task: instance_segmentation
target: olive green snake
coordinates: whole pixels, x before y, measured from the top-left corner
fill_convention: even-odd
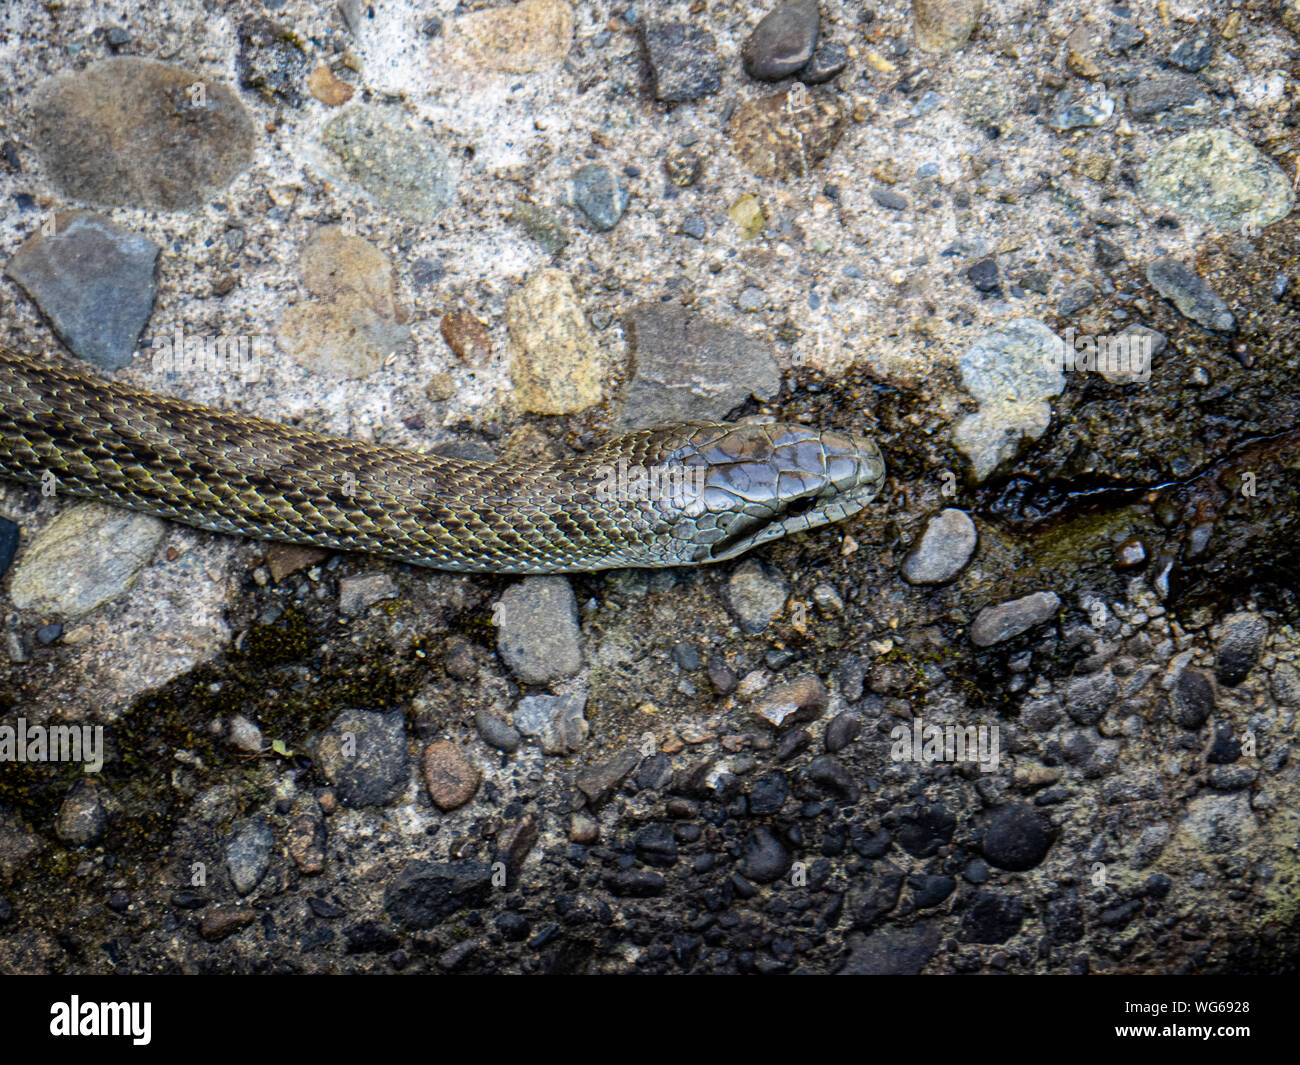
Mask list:
[[[145,512],[203,529],[260,539],[362,552],[438,569],[478,572],[553,573],[698,564],[731,558],[772,539],[850,517],[874,498],[884,480],[884,464],[877,446],[863,435],[778,423],[690,423],[641,429],[560,460],[476,462],[334,437],[135,389],[69,367],[0,349],[0,478],[53,485],[56,491]]]

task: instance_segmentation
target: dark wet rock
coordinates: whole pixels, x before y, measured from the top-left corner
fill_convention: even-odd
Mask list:
[[[782,579],[757,560],[749,559],[739,564],[732,573],[727,583],[727,603],[744,633],[753,635],[763,631],[771,621],[779,615],[784,608],[789,588]]]
[[[831,754],[837,753],[851,744],[858,736],[862,727],[862,719],[858,714],[848,711],[844,711],[837,715],[828,723],[824,737],[824,743],[826,751]]]
[[[597,232],[609,231],[619,222],[631,198],[613,169],[604,165],[590,164],[579,169],[574,176],[571,189],[572,202]]]
[[[1111,29],[1108,45],[1109,51],[1113,54],[1125,54],[1140,45],[1146,40],[1146,34],[1144,30],[1131,20],[1116,20]]]
[[[901,211],[908,209],[909,203],[906,197],[890,189],[872,189],[871,194],[872,199],[880,206],[890,210]],[[996,265],[993,273],[996,280]]]
[[[513,715],[516,728],[523,734],[536,739],[544,753],[554,755],[569,754],[582,748],[589,733],[589,725],[585,718],[586,694],[579,692],[559,696],[545,695],[527,696],[519,700]]]
[[[742,58],[746,73],[758,80],[775,81],[795,74],[809,62],[818,41],[820,22],[819,0],[791,0],[778,6],[763,17],[742,46]]]
[[[241,87],[255,91],[266,101],[298,108],[303,100],[301,88],[308,61],[303,41],[288,28],[259,17],[244,20],[238,27],[239,48],[236,58],[236,69]]]
[[[346,928],[343,932],[347,954],[387,953],[394,951],[400,946],[400,940],[394,930],[385,922],[373,920],[363,920]]]
[[[103,369],[112,370],[128,365],[136,344],[152,312],[157,290],[157,264],[160,248],[151,241],[119,227],[106,218],[86,212],[57,215],[54,234],[45,236],[40,229],[24,242],[7,266],[7,273],[25,289],[72,352]]]
[[[676,863],[679,857],[679,853],[672,826],[666,823],[655,823],[641,828],[634,834],[633,845],[638,858],[645,864],[660,867],[669,867]]]
[[[960,48],[968,41],[982,14],[983,0],[913,0],[914,32],[918,47],[923,51],[931,53],[948,53]]]
[[[245,895],[254,890],[264,877],[269,866],[275,840],[271,828],[264,819],[258,817],[247,820],[237,827],[233,836],[226,847],[225,860],[234,888],[238,894]]]
[[[640,791],[660,791],[671,782],[673,771],[672,760],[667,754],[659,753],[642,760],[633,777]]]
[[[463,909],[479,907],[487,901],[491,890],[491,868],[486,862],[472,861],[432,862],[409,860],[385,891],[384,910],[393,920],[406,927],[415,929],[430,928]]]
[[[954,508],[947,508],[929,520],[922,534],[913,544],[901,566],[901,574],[908,583],[915,585],[933,585],[946,583],[956,577],[971,559],[977,547],[978,535],[974,523],[965,512]]]
[[[829,693],[822,681],[816,675],[805,675],[773,686],[758,695],[749,706],[750,712],[775,728],[781,730],[816,719],[828,705]]]
[[[999,893],[988,892],[979,894],[962,917],[960,937],[963,942],[989,944],[1004,943],[1021,929],[1025,914],[1024,904],[1016,897]]]
[[[574,675],[582,665],[581,636],[575,598],[569,581],[564,576],[530,576],[511,586],[503,593],[494,611],[494,619],[498,625],[497,644],[503,662],[520,681],[529,684],[545,684]]]
[[[486,710],[481,709],[475,713],[475,726],[480,736],[488,745],[509,753],[516,751],[522,741],[521,734],[510,724]]]
[[[535,846],[540,836],[538,821],[531,813],[506,826],[497,836],[495,851],[495,860],[504,864],[507,874],[507,887],[514,888],[524,862]]]
[[[1300,670],[1287,663],[1278,663],[1272,672],[1271,683],[1272,694],[1277,701],[1287,707],[1300,707]]]
[[[168,64],[130,57],[114,57],[48,79],[37,88],[32,99],[32,142],[51,180],[70,198],[97,204],[171,210],[193,208],[251,165],[255,134],[250,116],[228,86]]]
[[[688,312],[674,304],[648,303],[635,306],[625,317],[631,355],[631,371],[617,423],[620,430],[681,421],[721,419],[752,396],[767,400],[778,393],[782,375],[769,342],[747,332]]]
[[[1207,674],[1199,669],[1184,669],[1171,691],[1172,717],[1181,728],[1199,730],[1209,717],[1215,707],[1215,694],[1213,682]]]
[[[607,801],[617,788],[632,772],[640,761],[640,755],[636,749],[628,747],[602,762],[587,767],[580,771],[575,779],[575,785],[586,797],[589,804],[594,808]]]
[[[678,187],[688,187],[694,185],[702,177],[704,168],[704,158],[697,152],[685,149],[676,149],[667,153],[664,158],[664,169],[671,182]]]
[[[849,57],[848,48],[841,42],[822,39],[818,44],[811,58],[798,74],[800,80],[807,84],[823,84],[838,75],[847,65]]]
[[[1066,711],[1075,722],[1082,725],[1096,724],[1115,703],[1118,697],[1118,686],[1114,676],[1110,670],[1104,669],[1097,672],[1074,678],[1067,684],[1064,694],[1064,703]]]
[[[1061,944],[1077,942],[1082,939],[1085,933],[1085,925],[1082,907],[1073,891],[1062,896],[1048,901],[1044,916],[1044,924],[1049,940],[1055,944]]]
[[[805,729],[800,728],[789,731],[779,738],[775,751],[778,762],[785,762],[808,749],[812,741],[811,734]]]
[[[451,202],[455,183],[448,154],[424,123],[411,120],[398,109],[372,105],[358,105],[346,109],[333,118],[321,131],[321,143],[338,158],[348,176],[365,190],[378,204],[401,217],[417,222],[431,222]]]
[[[1217,791],[1231,792],[1250,789],[1258,778],[1258,771],[1251,766],[1225,765],[1210,765],[1206,772],[1206,784]]]
[[[793,860],[789,850],[770,828],[760,825],[745,838],[743,874],[751,880],[761,884],[770,883],[782,877],[789,869]]]
[[[1104,269],[1109,269],[1123,265],[1126,261],[1126,257],[1122,248],[1116,243],[1104,237],[1097,237],[1094,242],[1094,261]],[[1095,298],[1095,290],[1092,297]]]
[[[333,785],[340,801],[352,807],[387,804],[402,794],[408,781],[408,754],[402,711],[383,712],[349,709],[340,713],[316,743],[316,758],[322,772]]]
[[[6,518],[0,517],[0,577],[3,577],[10,567],[16,554],[20,539],[20,528],[18,524]]]
[[[1215,35],[1209,27],[1200,27],[1189,37],[1180,42],[1171,53],[1170,60],[1181,69],[1191,72],[1198,72],[1208,65],[1214,56],[1215,44]]]
[[[674,661],[683,671],[692,672],[701,668],[701,659],[698,651],[694,645],[687,641],[680,641],[673,645],[671,654]]]
[[[1235,762],[1241,757],[1242,745],[1230,724],[1223,722],[1216,727],[1205,755],[1207,763],[1214,765],[1228,765]]]
[[[448,740],[442,740],[429,745],[423,753],[421,764],[422,775],[431,801],[443,811],[450,811],[464,805],[472,799],[481,781],[481,773],[468,759],[460,745]]]
[[[654,92],[657,99],[669,102],[689,101],[716,92],[721,88],[721,62],[717,54],[715,36],[705,28],[681,22],[663,21],[648,21],[643,26],[643,39],[654,81]]]
[[[847,941],[851,952],[839,972],[842,975],[917,975],[938,949],[943,935],[938,924],[918,924],[905,928],[882,928],[865,937],[850,936]]]
[[[107,831],[109,824],[109,815],[102,788],[96,781],[83,778],[73,784],[60,807],[55,824],[56,833],[61,840],[73,846],[82,846],[97,842]]]
[[[615,897],[648,898],[662,895],[666,886],[665,878],[660,874],[651,870],[635,870],[627,869],[607,874],[604,879],[604,885]]]
[[[1175,107],[1184,107],[1202,100],[1208,100],[1202,83],[1197,79],[1186,75],[1171,74],[1142,79],[1129,89],[1127,96],[1129,114],[1134,118],[1141,121],[1149,120],[1160,113]]]
[[[826,157],[838,142],[845,128],[846,120],[844,109],[835,97],[820,91],[811,91],[797,83],[785,92],[742,103],[733,114],[729,130],[733,150],[742,163],[757,176],[783,181],[805,177]]]
[[[854,928],[865,930],[870,928],[897,905],[905,878],[903,871],[887,861],[879,861],[873,865],[870,872],[851,886],[845,902],[845,910]]]
[[[826,791],[852,801],[858,799],[858,790],[851,775],[844,765],[830,755],[822,755],[812,760],[808,765],[807,774],[809,780]]]
[[[893,834],[894,842],[914,858],[930,857],[946,844],[951,841],[956,823],[954,816],[941,805],[934,804],[927,807],[913,807],[901,816]]]
[[[1242,612],[1230,616],[1223,621],[1223,630],[1218,640],[1216,651],[1216,676],[1219,682],[1225,686],[1234,687],[1242,682],[1257,663],[1269,632],[1268,622],[1258,614]]]
[[[42,840],[16,812],[0,804],[0,882],[12,881],[43,848]]]
[[[984,856],[993,866],[1011,871],[1024,871],[1035,867],[1043,861],[1055,837],[1055,831],[1046,816],[1026,804],[1016,803],[999,808],[990,815],[984,827],[981,849]]]
[[[748,793],[749,811],[756,816],[769,816],[780,812],[789,794],[789,789],[784,772],[773,771],[758,778],[753,782]]]
[[[1060,606],[1060,600],[1054,592],[1036,592],[1022,598],[983,608],[970,626],[970,639],[976,646],[985,647],[1006,641],[1053,617]]]
[[[908,884],[912,891],[913,902],[917,910],[932,908],[939,905],[947,899],[956,888],[956,880],[952,876],[936,874],[921,874],[908,877]]]

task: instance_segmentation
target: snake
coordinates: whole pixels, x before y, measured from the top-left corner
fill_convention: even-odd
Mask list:
[[[363,553],[435,569],[468,572],[542,574],[694,565],[730,559],[777,538],[850,518],[875,498],[886,476],[878,446],[864,433],[777,422],[687,422],[638,429],[559,459],[476,461],[338,437],[134,388],[58,362],[0,349],[0,477],[146,513],[205,530],[271,541]]]

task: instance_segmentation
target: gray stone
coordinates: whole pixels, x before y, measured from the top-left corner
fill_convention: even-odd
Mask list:
[[[66,346],[80,357],[110,371],[126,365],[153,309],[157,288],[156,271],[159,249],[152,241],[123,229],[100,215],[80,212],[56,216],[56,233],[46,237],[39,229],[19,248],[6,270],[30,295]]]
[[[727,583],[727,601],[743,632],[753,635],[763,631],[767,626],[784,608],[788,593],[787,584],[755,559],[749,559],[737,566]]]
[[[1095,725],[1115,703],[1118,697],[1118,687],[1114,676],[1108,668],[1097,672],[1072,679],[1065,688],[1065,708],[1070,717],[1080,725]]]
[[[492,888],[492,869],[486,862],[476,861],[427,862],[410,860],[385,891],[384,909],[392,919],[407,928],[418,929],[430,928],[463,909],[477,908],[487,901]]]
[[[817,0],[791,0],[778,6],[761,19],[742,46],[742,57],[746,73],[757,80],[774,81],[796,74],[811,59],[818,40],[820,25],[820,12]]]
[[[82,616],[102,604],[114,600],[133,584],[139,571],[151,560],[166,531],[165,523],[154,517],[88,502],[66,509],[35,535],[20,558],[10,579],[9,596],[17,608],[70,619]]]
[[[602,232],[612,229],[619,222],[631,198],[613,169],[603,165],[591,164],[579,169],[574,176],[571,189],[571,200],[595,230]]]
[[[498,627],[498,651],[504,663],[521,682],[528,684],[545,684],[574,675],[582,666],[581,634],[575,597],[568,579],[562,576],[530,576],[505,590],[494,611],[494,619]]]
[[[1188,811],[1180,829],[1208,854],[1224,854],[1234,850],[1254,836],[1258,827],[1248,794],[1239,791],[1226,794],[1210,794],[1199,796],[1188,805]]]
[[[716,92],[721,88],[721,62],[717,54],[715,35],[702,27],[681,22],[653,20],[643,24],[643,39],[654,82],[655,97],[661,101],[676,102],[691,100]]]
[[[1178,260],[1167,257],[1151,261],[1146,270],[1146,277],[1160,295],[1172,301],[1183,315],[1208,329],[1226,331],[1235,329],[1235,319],[1227,305],[1199,275]]]
[[[1076,129],[1102,126],[1112,117],[1115,107],[1114,99],[1100,92],[1095,92],[1083,97],[1072,96],[1062,92],[1061,98],[1053,109],[1049,121],[1052,128],[1062,132]]]
[[[387,712],[347,709],[338,714],[316,743],[316,759],[323,774],[333,784],[341,802],[354,807],[385,804],[399,797],[408,783],[409,759],[402,711],[398,710]]]
[[[265,820],[259,817],[247,820],[238,826],[226,849],[225,856],[227,868],[236,891],[239,895],[246,895],[255,889],[261,881],[269,867],[274,841],[272,830]]]
[[[101,839],[108,829],[109,817],[101,785],[97,781],[83,777],[73,784],[60,807],[55,824],[56,833],[61,840],[73,846],[89,845]]]
[[[1258,661],[1269,630],[1267,621],[1256,613],[1243,612],[1231,615],[1223,620],[1223,631],[1218,641],[1216,652],[1216,675],[1219,682],[1226,686],[1235,686],[1241,683]]]
[[[1300,707],[1300,671],[1288,663],[1280,663],[1273,669],[1271,684],[1272,693],[1279,703],[1291,707]]]
[[[399,588],[388,573],[373,573],[346,577],[339,580],[339,612],[345,616],[352,617],[360,617],[374,604],[383,600],[396,598],[399,593]]]
[[[841,42],[822,39],[818,44],[810,60],[800,71],[798,77],[806,84],[821,84],[827,82],[838,74],[847,66],[849,55],[847,47]]]
[[[635,306],[625,317],[631,355],[630,376],[624,391],[623,405],[616,424],[619,430],[683,421],[721,419],[751,396],[770,400],[780,390],[781,372],[769,343],[749,333],[688,312],[674,304],[648,303]]]
[[[776,729],[781,730],[816,719],[826,707],[829,700],[829,694],[821,679],[813,675],[806,675],[773,686],[759,694],[749,706],[751,712]]]
[[[512,753],[517,750],[522,740],[521,734],[513,726],[486,710],[480,709],[475,713],[475,726],[484,742],[507,753]]]
[[[980,405],[978,412],[964,416],[954,429],[954,442],[971,460],[977,482],[985,479],[1003,462],[1014,457],[1023,438],[1038,439],[1050,424],[1052,412],[1048,399],[1061,393],[1066,382],[1062,372],[1063,342],[1041,322],[1031,319],[1014,319],[984,334],[960,358],[959,367],[964,385]]]
[[[1050,592],[1036,592],[1018,599],[985,607],[977,616],[970,626],[970,639],[976,646],[987,647],[1008,640],[1053,617],[1061,605],[1057,594]]]
[[[856,932],[848,938],[849,956],[838,971],[840,975],[869,975],[873,976],[916,975],[937,951],[942,937],[938,924],[918,924],[905,928],[882,928],[865,937]]]
[[[321,143],[338,158],[347,174],[383,207],[404,218],[419,222],[430,222],[451,202],[455,183],[448,154],[423,123],[395,109],[358,104],[344,111],[330,121],[321,132]]]
[[[1171,74],[1142,79],[1128,91],[1127,98],[1129,114],[1136,119],[1144,122],[1169,109],[1186,107],[1208,99],[1202,83],[1197,79],[1183,74]]]
[[[1068,287],[1062,295],[1058,302],[1057,313],[1063,317],[1069,317],[1089,306],[1096,300],[1096,290],[1089,282],[1079,282]]]
[[[761,826],[749,833],[745,842],[743,874],[749,879],[758,883],[770,883],[782,877],[789,869],[793,860],[789,850],[768,826]]]
[[[910,549],[901,566],[901,575],[912,585],[937,585],[950,581],[968,564],[977,547],[978,535],[975,525],[966,512],[953,508],[947,508],[929,520],[923,532]]]
[[[1198,72],[1208,65],[1214,56],[1215,46],[1215,36],[1212,30],[1207,27],[1201,27],[1190,37],[1186,38],[1175,47],[1170,56],[1171,61],[1181,69],[1191,72]]]
[[[527,696],[519,700],[513,715],[515,726],[522,734],[536,739],[544,753],[552,755],[564,755],[579,750],[588,738],[589,726],[584,716],[586,695],[581,692],[562,696],[544,695]]]
[[[55,75],[40,84],[32,96],[32,142],[52,182],[70,198],[96,204],[172,211],[193,208],[251,165],[254,145],[253,122],[233,91],[224,84],[165,63],[131,57],[103,59],[81,70]]]
[[[610,798],[621,783],[633,772],[641,759],[637,749],[628,747],[606,760],[586,767],[577,774],[574,784],[586,796],[588,803],[594,810]]]
[[[1157,150],[1141,173],[1142,193],[1154,201],[1224,231],[1239,230],[1244,227],[1261,228],[1288,215],[1295,199],[1290,180],[1279,167],[1248,141],[1227,129],[1193,130]]]

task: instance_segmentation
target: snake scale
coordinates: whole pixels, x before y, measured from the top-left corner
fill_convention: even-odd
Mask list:
[[[772,539],[850,517],[874,498],[885,476],[878,448],[865,436],[788,424],[692,423],[641,429],[561,460],[475,462],[333,437],[130,388],[74,369],[0,349],[0,476],[26,483],[53,483],[57,491],[149,513],[196,527],[260,539],[357,551],[438,569],[506,573],[552,573],[697,564],[730,558]]]

